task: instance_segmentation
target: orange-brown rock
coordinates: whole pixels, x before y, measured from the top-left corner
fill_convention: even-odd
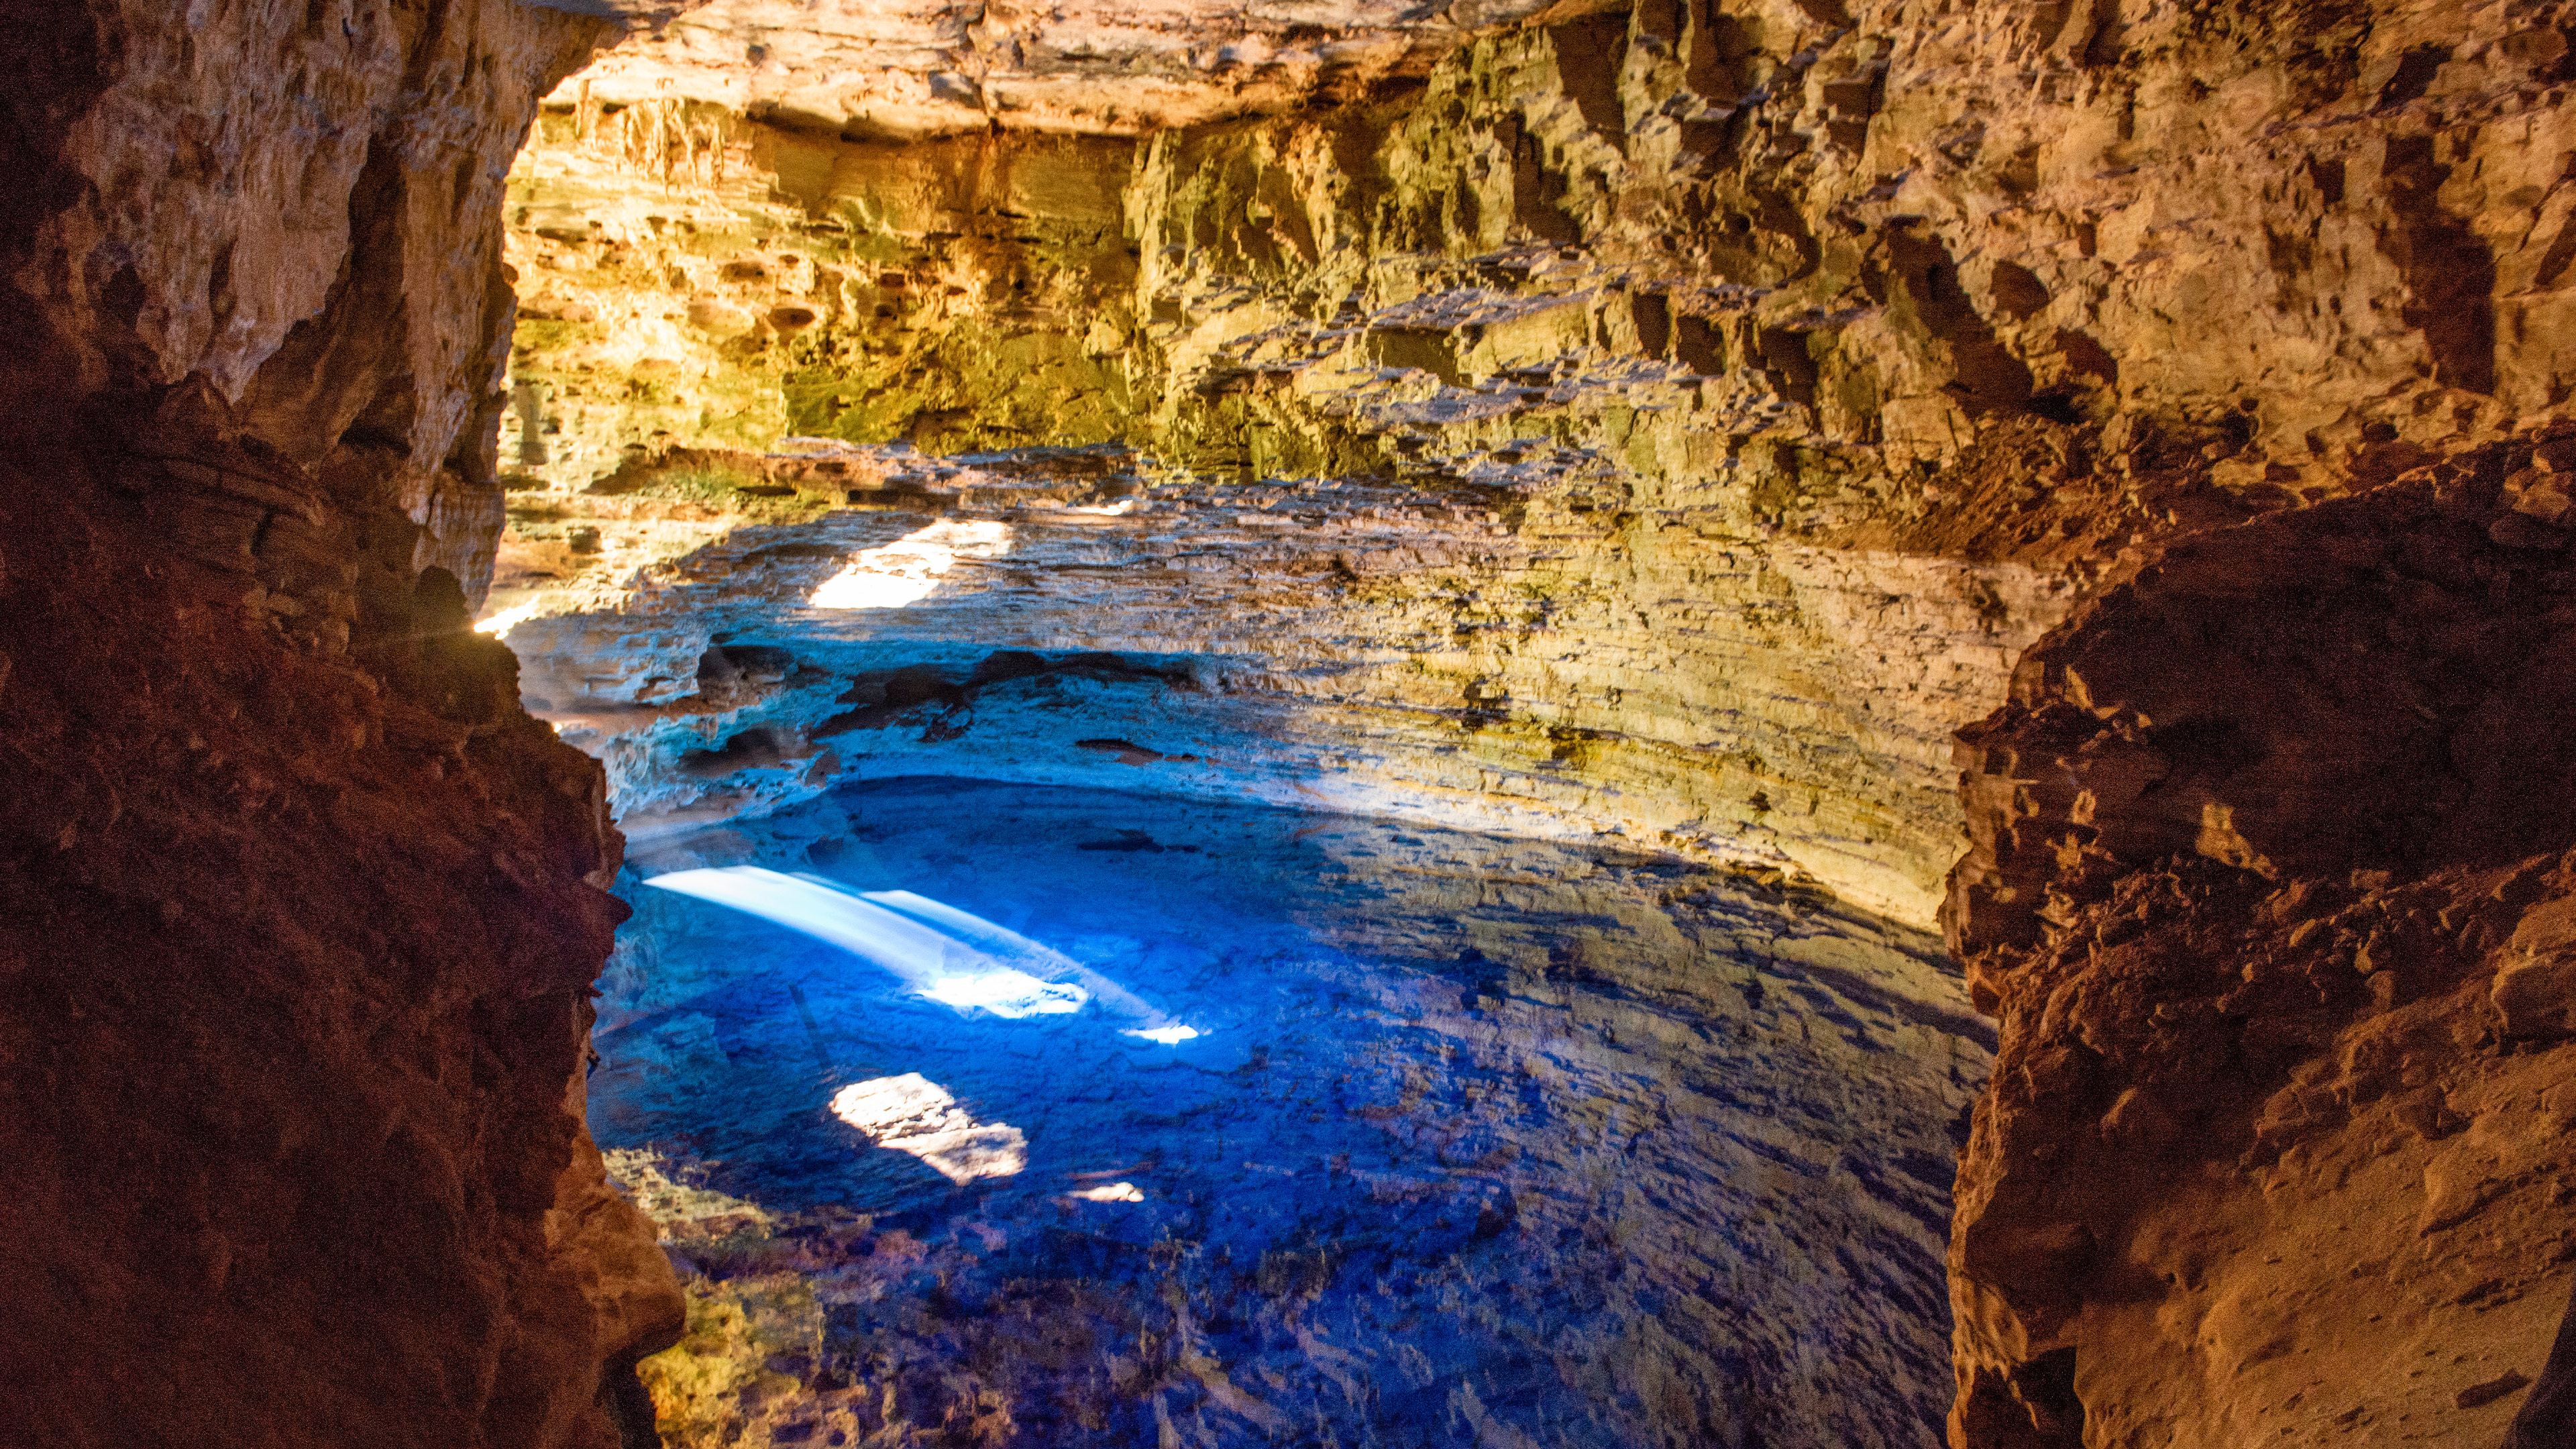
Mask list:
[[[2493,1444],[2539,1371],[2576,1259],[2576,944],[2576,763],[2563,724],[2576,700],[2576,571],[2563,534],[2517,507],[2576,457],[2576,434],[2558,429],[2418,467],[2375,491],[2187,539],[2026,654],[2006,708],[1960,735],[1974,850],[1954,874],[1947,923],[1979,1005],[2002,1021],[1998,1065],[1961,1166],[1951,1262],[1960,1383],[1953,1440],[1975,1446],[2305,1442],[2343,1431]]]
[[[499,267],[501,177],[542,91],[610,33],[600,21],[493,0],[6,7],[0,278],[0,761],[0,1154],[10,1165],[0,1204],[0,1391],[13,1443],[574,1445],[616,1442],[608,1404],[635,1357],[679,1331],[677,1288],[633,1212],[604,1204],[598,1162],[565,1095],[586,1050],[589,987],[624,909],[604,889],[620,861],[600,771],[520,710],[512,656],[466,628],[501,518],[489,451],[511,303]]]

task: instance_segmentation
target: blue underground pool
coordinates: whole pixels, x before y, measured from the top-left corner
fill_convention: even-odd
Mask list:
[[[851,786],[775,817],[658,845],[621,882],[636,911],[604,981],[589,1110],[617,1178],[655,1218],[692,1291],[689,1339],[644,1367],[671,1444],[1932,1446],[1950,1395],[1943,1262],[1955,1137],[1992,1043],[1930,938],[1660,855],[1241,805],[961,780],[907,779]]]

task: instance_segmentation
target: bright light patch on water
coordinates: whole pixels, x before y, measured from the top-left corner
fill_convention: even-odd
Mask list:
[[[506,638],[511,629],[535,616],[539,608],[539,601],[531,600],[494,614],[473,625],[475,632],[489,634],[496,638]]]
[[[861,898],[930,926],[999,961],[1015,963],[1051,981],[1077,981],[1108,1018],[1137,1022],[1153,1027],[1165,1026],[1166,1018],[1142,999],[1068,956],[982,918],[908,891],[863,892]]]
[[[1043,981],[1026,973],[1008,968],[979,974],[940,977],[923,986],[919,995],[961,1009],[978,1009],[1010,1019],[1077,1012],[1089,1000],[1089,994],[1077,986]]]
[[[831,1101],[833,1114],[879,1146],[910,1154],[955,1183],[1016,1175],[1028,1165],[1025,1134],[1007,1123],[977,1123],[944,1088],[916,1072],[858,1082],[841,1088]]]
[[[816,589],[809,602],[812,608],[840,610],[901,608],[929,596],[960,559],[994,558],[1006,550],[1010,536],[1008,524],[992,521],[940,521],[888,544],[858,552],[844,569]]]
[[[1162,1045],[1176,1045],[1181,1042],[1199,1037],[1202,1033],[1194,1027],[1175,1024],[1155,1028],[1128,1031],[1121,1034],[1139,1038]]]
[[[1150,1015],[1150,1008],[1070,959],[982,919],[906,891],[857,895],[818,877],[784,874],[752,866],[677,871],[647,879],[646,885],[731,907],[842,947],[905,980],[922,996],[962,1011],[979,1011],[1010,1019],[1078,1012],[1098,996],[1122,1016]],[[1054,976],[1078,976],[1084,984],[1043,978],[1010,962],[1033,966]]]
[[[731,907],[848,949],[920,988],[956,972],[953,966],[983,965],[981,954],[917,922],[818,880],[752,867],[730,867],[672,872],[647,879],[646,885]]]

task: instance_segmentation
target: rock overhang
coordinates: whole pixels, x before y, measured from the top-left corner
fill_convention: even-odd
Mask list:
[[[544,0],[558,5],[651,11],[656,25],[603,57],[551,98],[562,105],[586,95],[612,106],[675,99],[712,103],[788,127],[864,138],[905,139],[1005,130],[1128,136],[1354,99],[1382,86],[1418,81],[1436,61],[1479,34],[1544,13],[1574,14],[1609,6],[1516,0],[1445,6],[1375,0],[1209,7],[1185,3],[958,6],[878,0],[716,0],[690,9],[640,0]]]

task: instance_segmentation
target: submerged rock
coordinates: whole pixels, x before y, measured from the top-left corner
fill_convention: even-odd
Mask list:
[[[1114,1014],[994,1014],[870,959],[714,906],[646,890],[606,981],[593,1112],[690,1273],[691,1338],[644,1367],[675,1443],[930,1442],[968,1422],[991,1443],[1272,1442],[1932,1445],[1950,1389],[1940,1303],[1952,1127],[1983,1079],[1988,1037],[1927,937],[1653,853],[1507,839],[1345,817],[1085,790],[918,778],[851,787],[713,836],[671,838],[638,858],[640,875],[759,884],[758,864],[970,911],[1185,1029],[1139,1033]],[[756,1206],[756,1217],[709,1211],[702,1196]]]

